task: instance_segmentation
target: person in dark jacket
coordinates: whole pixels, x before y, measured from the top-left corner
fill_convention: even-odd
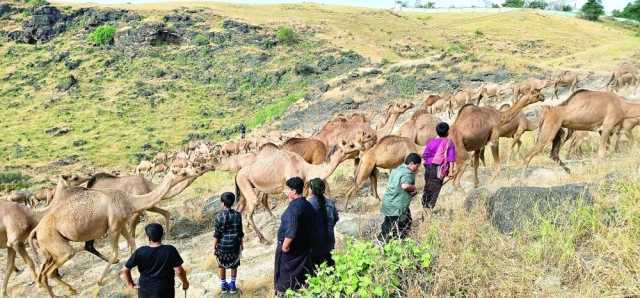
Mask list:
[[[312,273],[313,268],[311,256],[311,252],[316,235],[316,225],[315,212],[312,206],[303,196],[304,181],[298,177],[294,177],[287,180],[285,193],[290,201],[288,206],[281,217],[281,224],[278,230],[277,238],[278,240],[275,255],[274,282],[277,296],[283,296],[288,289],[296,290],[305,285],[306,279],[306,275]]]
[[[219,268],[219,274],[221,282],[221,292],[237,293],[237,289],[236,285],[237,269],[240,264],[240,255],[242,250],[244,233],[243,234],[242,219],[241,215],[238,211],[231,209],[235,199],[235,194],[226,192],[221,195],[222,204],[224,209],[216,215],[214,223],[214,241],[213,245]],[[231,272],[231,279],[227,283],[226,276],[226,271],[228,268]]]
[[[324,194],[325,190],[325,182],[319,178],[315,178],[310,181],[310,187],[312,192],[312,196],[309,200],[316,213],[318,236],[316,243],[312,249],[312,260],[315,266],[319,266],[321,264],[326,262],[328,266],[334,266],[335,263],[331,256],[331,252],[335,246],[335,239],[334,228],[339,219],[339,216],[333,200],[326,198]]]
[[[189,287],[189,283],[187,279],[186,273],[182,266],[183,261],[176,248],[170,245],[164,245],[160,242],[163,236],[163,229],[161,225],[153,222],[145,227],[145,232],[149,241],[149,245],[138,248],[126,263],[121,272],[121,277],[126,283],[129,288],[137,288],[139,298],[171,298],[175,297],[174,276],[177,275],[182,283],[182,288],[186,291]],[[137,285],[132,281],[131,270],[137,266],[140,273],[139,284]]]

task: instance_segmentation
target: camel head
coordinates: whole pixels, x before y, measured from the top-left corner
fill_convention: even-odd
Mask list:
[[[63,174],[59,176],[59,179],[64,183],[66,187],[73,187],[78,186],[88,181],[92,177],[86,176],[82,176],[74,174],[68,175]]]
[[[405,102],[403,103],[393,103],[389,109],[389,113],[396,113],[401,114],[414,107],[414,104],[410,102]]]
[[[433,104],[443,98],[439,95],[435,94],[432,94],[427,97],[428,98],[424,101],[423,106],[424,107],[429,107],[433,105]]]
[[[374,133],[367,131],[363,130],[359,130],[355,135],[355,142],[362,144],[363,148],[362,151],[371,147],[375,144],[377,137]]]
[[[531,91],[527,94],[523,95],[518,101],[522,101],[523,106],[527,106],[537,102],[543,102],[545,98],[540,89],[535,89]]]

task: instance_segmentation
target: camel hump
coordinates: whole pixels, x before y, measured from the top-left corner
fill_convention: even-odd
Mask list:
[[[102,172],[101,172],[91,176],[87,184],[87,188],[91,188],[97,181],[97,180],[102,179],[116,178],[118,177],[111,174]]]
[[[593,92],[592,90],[584,89],[579,89],[575,91],[564,101],[559,105],[562,106],[566,105],[573,99],[579,95],[582,94],[589,92]]]
[[[271,150],[276,149],[276,150],[280,148],[272,142],[268,142],[259,147],[259,151],[266,150]]]
[[[303,138],[290,138],[283,144],[288,145],[294,145],[306,142],[309,139]]]
[[[456,115],[460,115],[461,112],[465,109],[469,107],[475,107],[477,106],[471,103],[466,103],[468,104],[464,104],[458,111],[458,114]]]

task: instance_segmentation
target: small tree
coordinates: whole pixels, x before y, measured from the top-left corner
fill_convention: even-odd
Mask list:
[[[561,8],[562,11],[565,12],[569,12],[573,11],[573,7],[570,5],[563,5]]]
[[[505,7],[518,8],[522,8],[524,5],[524,0],[506,0],[503,4],[502,6]]]
[[[282,43],[293,43],[296,39],[296,35],[294,30],[290,27],[282,26],[277,30],[276,35],[277,40]]]
[[[640,0],[636,0],[636,1],[632,3],[628,3],[624,9],[622,11],[616,10],[613,11],[613,15],[617,17],[624,18],[632,19],[635,20],[640,21]]]
[[[600,16],[604,14],[604,8],[601,0],[588,0],[583,6],[581,9],[582,14],[585,19],[592,21],[597,21],[599,17]]]
[[[530,2],[529,2],[527,6],[528,8],[539,9],[544,9],[547,7],[548,3],[542,0],[535,0]]]

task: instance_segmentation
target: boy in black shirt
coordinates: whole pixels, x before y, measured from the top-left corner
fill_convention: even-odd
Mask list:
[[[184,290],[189,289],[189,283],[186,276],[186,273],[182,267],[183,261],[175,247],[168,245],[163,245],[161,241],[163,234],[163,229],[161,225],[153,222],[145,227],[145,232],[149,241],[149,245],[138,248],[127,262],[121,272],[121,277],[127,284],[131,288],[138,288],[138,294],[140,298],[171,298],[175,297],[174,283],[174,276],[177,275],[181,281]],[[140,273],[139,285],[134,284],[131,274],[131,269],[137,266]]]
[[[221,194],[221,199],[224,209],[217,214],[214,223],[214,241],[213,245],[219,268],[219,274],[221,282],[221,292],[237,293],[236,283],[237,269],[240,264],[240,255],[242,248],[244,234],[242,224],[241,215],[238,211],[231,209],[235,199],[235,194],[228,192]],[[228,268],[231,272],[231,279],[228,283],[226,280],[226,271]]]

